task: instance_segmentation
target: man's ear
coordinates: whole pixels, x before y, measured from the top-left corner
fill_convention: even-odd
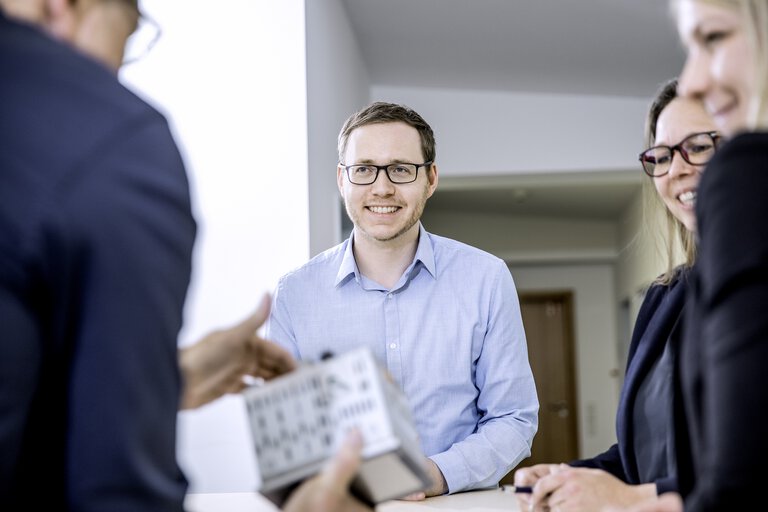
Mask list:
[[[77,12],[78,8],[78,2],[83,4],[83,0],[42,0],[44,4],[43,23],[44,28],[55,38],[68,42],[73,42],[75,37],[78,20]]]
[[[337,186],[340,194],[343,199],[344,197],[344,185],[345,171],[341,164],[337,164]]]
[[[431,197],[436,189],[438,184],[438,169],[436,164],[432,164],[430,169],[427,170],[427,175],[429,183],[428,188],[428,193],[427,197]]]

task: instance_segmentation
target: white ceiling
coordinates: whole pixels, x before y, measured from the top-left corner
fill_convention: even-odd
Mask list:
[[[373,84],[380,85],[606,95],[650,98],[660,83],[680,71],[684,58],[669,11],[669,0],[342,0],[354,30]],[[607,176],[604,182],[592,177],[581,186],[526,180],[525,192],[514,192],[522,187],[511,179],[507,183],[477,184],[464,188],[455,183],[438,193],[430,202],[430,208],[468,209],[526,214],[546,214],[598,218],[616,218],[642,181],[639,175],[623,182]],[[509,201],[514,194],[527,196],[521,200]]]

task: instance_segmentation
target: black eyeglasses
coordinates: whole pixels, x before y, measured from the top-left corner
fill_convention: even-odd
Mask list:
[[[407,163],[394,163],[382,166],[370,164],[356,164],[345,166],[341,164],[345,169],[348,178],[351,183],[359,185],[366,185],[374,183],[378,177],[379,171],[385,170],[388,178],[393,184],[404,184],[414,182],[417,178],[419,168],[430,166],[433,162],[429,161],[421,164]]]
[[[661,145],[649,148],[639,155],[639,159],[646,174],[652,177],[659,177],[667,174],[670,170],[675,151],[678,151],[684,160],[691,165],[702,166],[709,162],[716,150],[721,136],[716,131],[691,134],[676,145],[672,146]]]

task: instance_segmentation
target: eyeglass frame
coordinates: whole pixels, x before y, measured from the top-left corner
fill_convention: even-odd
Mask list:
[[[129,39],[140,29],[141,23],[145,23],[150,26],[155,30],[155,34],[142,51],[141,53],[132,58],[124,58],[121,65],[129,65],[141,60],[150,52],[160,39],[162,35],[162,28],[156,20],[145,14],[141,10],[137,10],[138,16],[138,22],[135,30],[130,34]]]
[[[666,145],[658,145],[648,148],[639,154],[638,158],[645,174],[652,178],[662,177],[668,174],[671,169],[675,151],[679,153],[685,162],[698,167],[706,165],[709,161],[700,164],[691,162],[689,159],[688,152],[682,147],[685,142],[694,137],[702,135],[708,135],[712,140],[714,149],[717,150],[719,141],[722,137],[717,131],[709,131],[707,132],[699,132],[691,134],[682,139],[679,143],[672,146]],[[647,169],[644,163],[645,162],[644,155],[651,150],[660,148],[667,148],[670,152],[670,162],[669,169],[665,172],[658,174],[651,174]]]
[[[380,171],[384,170],[388,180],[393,184],[397,185],[413,183],[418,179],[418,172],[421,167],[429,167],[435,162],[431,161],[428,161],[421,164],[418,164],[410,162],[401,162],[391,163],[383,166],[372,164],[365,164],[361,163],[349,165],[346,165],[340,162],[339,165],[344,168],[348,180],[351,184],[363,186],[370,185],[376,182]],[[414,179],[410,181],[400,182],[393,181],[389,173],[388,168],[400,165],[412,165],[416,167],[416,170],[414,174]],[[349,172],[352,167],[376,167],[376,173],[373,180],[368,183],[357,183],[352,180]]]

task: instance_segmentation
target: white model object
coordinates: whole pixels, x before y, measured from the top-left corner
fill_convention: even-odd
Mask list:
[[[355,427],[361,432],[364,442],[361,467],[352,487],[353,493],[364,502],[372,505],[423,490],[432,485],[419,445],[410,410],[404,396],[367,348],[361,348],[314,363],[306,364],[295,371],[244,391],[257,460],[262,480],[261,492],[267,494],[287,488],[320,471],[324,463],[335,454],[347,431]]]

